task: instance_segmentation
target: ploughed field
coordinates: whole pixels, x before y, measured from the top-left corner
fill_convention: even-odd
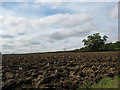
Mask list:
[[[120,71],[120,67],[119,63],[120,59],[118,56],[120,56],[120,52],[69,52],[67,53],[54,53],[34,54],[20,54],[2,55],[2,79],[3,89],[14,88],[12,89],[25,88],[47,88],[66,89],[75,89],[80,85],[84,84],[87,82],[91,82],[96,83],[100,80],[105,77],[113,77],[117,75]]]

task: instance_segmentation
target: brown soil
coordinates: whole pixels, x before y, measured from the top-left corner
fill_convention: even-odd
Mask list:
[[[63,89],[61,90],[67,89],[71,89],[73,90],[77,88],[79,84],[84,84],[84,83],[92,81],[93,82],[97,82],[101,79],[105,77],[113,77],[117,75],[120,70],[119,66],[120,67],[119,63],[120,59],[118,56],[120,56],[120,52],[76,52],[73,52],[69,53],[56,53],[36,54],[26,54],[2,55],[2,79],[3,89],[15,89],[15,90],[19,88],[48,88]]]

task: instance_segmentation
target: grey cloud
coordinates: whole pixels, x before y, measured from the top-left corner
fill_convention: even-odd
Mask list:
[[[86,35],[91,31],[80,31],[75,30],[68,32],[69,33],[58,32],[51,34],[49,37],[54,40],[62,40],[67,38],[76,37],[81,37]]]
[[[39,42],[32,42],[31,44],[35,45],[39,45],[41,43]]]
[[[25,40],[20,39],[19,42],[22,43],[23,47],[25,46],[25,47],[33,45],[33,46],[36,45],[41,45],[41,41],[37,40],[37,38],[32,37],[34,38]]]
[[[120,41],[120,31],[118,31],[118,41]]]
[[[18,35],[21,35],[19,36],[24,35],[27,33],[23,32],[22,33],[18,33]]]
[[[59,32],[55,33],[54,33],[49,36],[51,39],[57,40],[61,40],[66,38],[67,36]]]
[[[5,44],[7,45],[2,45],[2,48],[5,49],[11,49],[15,47],[14,45],[9,45]]]
[[[6,34],[2,35],[3,40],[5,38],[14,38],[14,36]]]

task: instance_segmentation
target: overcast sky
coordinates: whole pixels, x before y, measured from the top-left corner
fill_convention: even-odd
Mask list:
[[[109,37],[108,42],[116,42],[118,39],[118,11],[117,13],[118,8],[118,4],[115,2],[63,2],[53,2],[55,3],[49,2],[4,2],[3,1],[2,6],[0,9],[2,9],[2,13],[0,13],[0,20],[2,20],[2,26],[0,26],[0,36],[2,36],[2,42],[0,38],[0,40],[2,43],[2,53],[17,53],[36,52],[57,51],[64,50],[65,47],[67,51],[68,50],[77,49],[83,47],[83,45],[82,40],[88,36],[94,33],[100,33],[101,36],[106,35]]]

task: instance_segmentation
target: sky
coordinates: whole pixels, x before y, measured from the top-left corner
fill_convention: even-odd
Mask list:
[[[2,9],[2,12],[0,12],[0,22],[1,20],[2,24],[0,27],[0,36],[2,36],[2,40],[1,38],[0,40],[2,47],[1,46],[2,53],[22,53],[41,52],[63,51],[65,47],[65,50],[71,50],[80,48],[84,46],[82,42],[82,40],[87,38],[88,35],[92,35],[94,33],[100,33],[101,36],[106,35],[108,36],[108,41],[106,42],[116,42],[118,39],[118,3],[116,2],[3,2],[0,8],[1,11]]]

